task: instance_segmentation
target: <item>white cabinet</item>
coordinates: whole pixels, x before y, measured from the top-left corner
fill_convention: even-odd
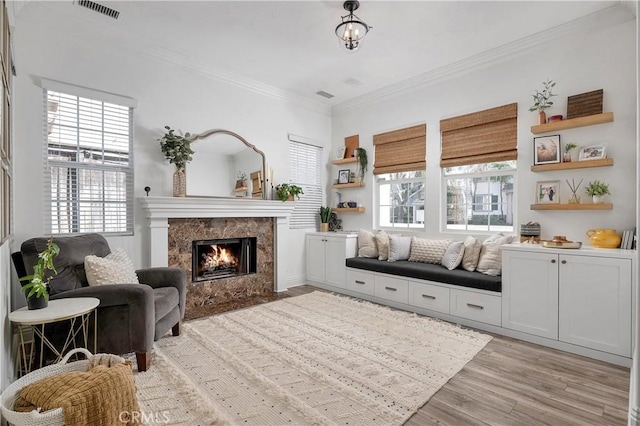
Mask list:
[[[553,339],[558,339],[558,255],[554,253],[534,253],[518,251],[502,250],[502,327]]]
[[[356,292],[373,296],[375,283],[374,285],[375,278],[373,274],[358,270],[347,269],[347,276],[346,289]]]
[[[633,298],[633,261],[635,252],[627,250],[585,248],[573,251],[518,245],[503,246],[502,323],[503,327],[625,357],[631,357],[631,345]]]
[[[374,281],[374,295],[377,297],[405,304],[408,304],[409,285],[407,279],[398,278],[382,275],[376,275]]]
[[[485,294],[455,289],[450,289],[450,313],[453,315],[497,326],[501,326],[501,297]]]
[[[345,288],[346,284],[346,272],[345,259],[356,256],[357,248],[357,234],[351,234],[312,233],[314,234],[307,234],[306,255],[306,262],[307,280],[312,282],[328,284],[333,286]]]

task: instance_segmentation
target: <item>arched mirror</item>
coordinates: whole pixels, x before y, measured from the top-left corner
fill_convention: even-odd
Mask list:
[[[217,129],[204,132],[192,137],[192,148],[195,152],[193,159],[186,167],[187,183],[186,190],[187,196],[222,197],[243,197],[266,198],[266,192],[264,188],[264,179],[266,167],[265,154],[239,135],[227,130]],[[240,183],[244,175],[244,186]]]

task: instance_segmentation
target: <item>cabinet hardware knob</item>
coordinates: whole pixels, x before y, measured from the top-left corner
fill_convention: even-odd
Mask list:
[[[361,284],[363,285],[366,283],[363,281],[355,280],[356,285],[357,284]]]
[[[562,260],[561,262],[562,264],[566,264],[568,262],[566,260]]]
[[[480,305],[470,304],[472,303],[467,303],[467,306],[471,308],[479,309],[480,310],[484,309],[484,307]]]
[[[397,289],[395,288],[386,286],[385,289],[391,291],[397,291]]]
[[[435,300],[436,298],[437,297],[429,295],[423,294],[422,293],[422,297],[428,299]]]
[[[556,261],[557,260],[553,259],[552,258],[551,263],[556,263]]]

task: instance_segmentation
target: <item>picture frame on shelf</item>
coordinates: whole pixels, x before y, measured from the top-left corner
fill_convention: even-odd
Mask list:
[[[350,171],[350,169],[346,169],[342,170],[339,170],[338,175],[338,184],[345,184],[349,183]]]
[[[606,158],[606,148],[605,144],[598,144],[594,145],[586,146],[580,149],[578,160],[581,161],[585,161],[602,159]]]
[[[345,154],[346,150],[346,146],[340,146],[336,148],[335,155],[335,160],[340,160],[344,159]]]
[[[553,181],[540,181],[536,182],[535,203],[538,204],[560,204],[560,180],[555,180]]]
[[[551,135],[540,137],[534,137],[534,165],[561,163],[561,157],[560,134],[557,135]]]

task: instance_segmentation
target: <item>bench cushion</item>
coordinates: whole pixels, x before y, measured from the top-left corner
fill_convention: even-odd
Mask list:
[[[363,258],[350,258],[345,260],[347,267],[372,271],[443,283],[497,292],[501,292],[501,276],[491,276],[476,272],[470,272],[459,268],[450,271],[444,266],[437,264],[420,263],[405,261],[388,262],[375,259]]]

